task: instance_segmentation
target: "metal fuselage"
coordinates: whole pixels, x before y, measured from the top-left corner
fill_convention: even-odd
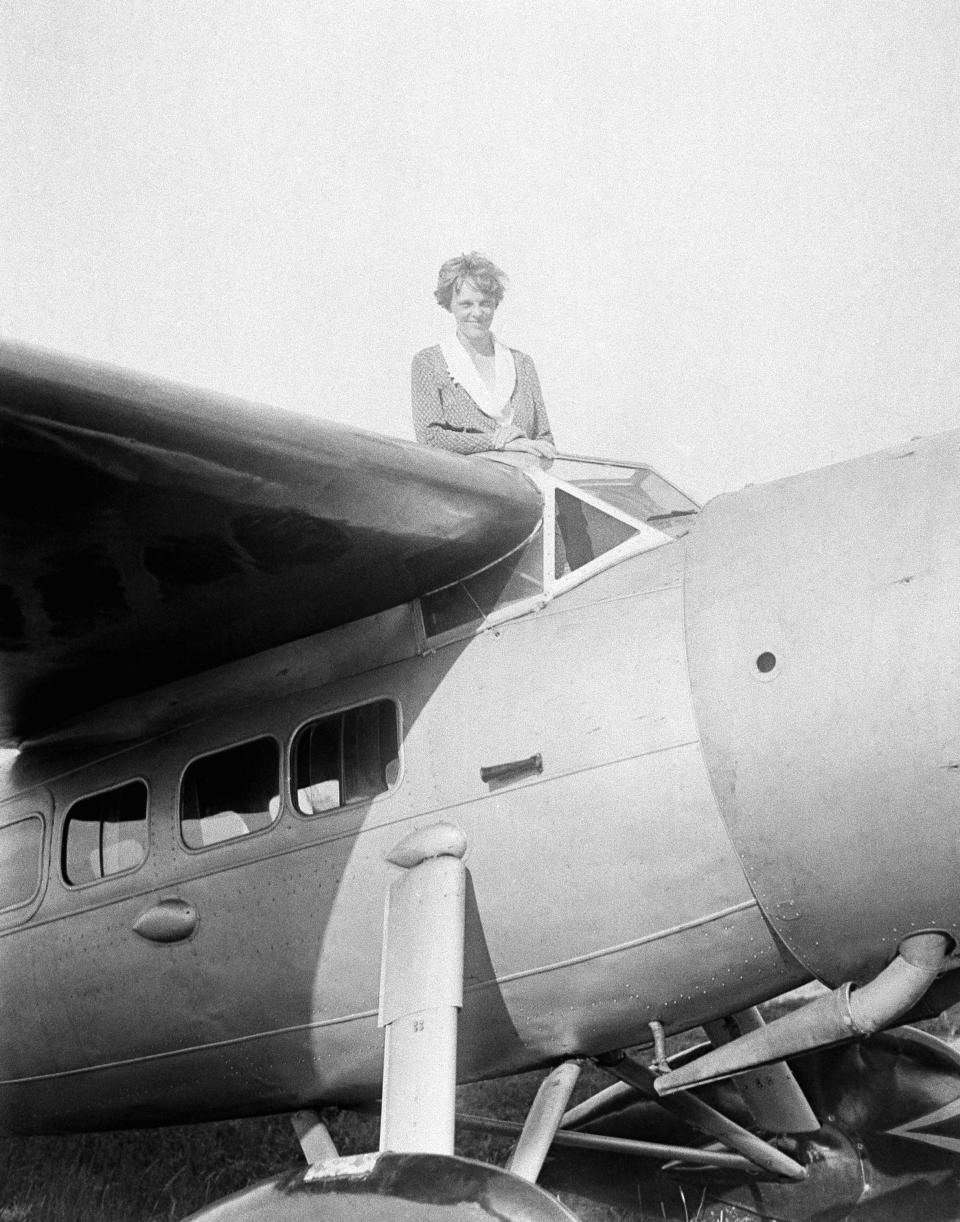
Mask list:
[[[515,1072],[568,1054],[597,1053],[639,1042],[654,1018],[678,1031],[780,993],[815,975],[831,983],[872,975],[911,931],[960,929],[960,844],[954,827],[960,781],[960,436],[954,434],[712,501],[682,537],[620,561],[532,612],[425,651],[414,604],[397,608],[123,705],[129,743],[97,747],[97,733],[24,751],[6,779],[0,827],[38,812],[44,823],[42,880],[35,900],[0,915],[0,1120],[11,1131],[151,1124],[376,1098],[380,1089],[383,1045],[377,1015],[384,895],[397,870],[384,857],[411,830],[445,819],[468,837],[465,983],[459,1050],[461,1079]],[[289,747],[298,729],[315,718],[381,698],[397,702],[402,726],[401,770],[391,791],[367,802],[305,817],[291,802]],[[180,785],[190,760],[263,735],[277,740],[284,763],[279,817],[264,830],[197,851],[180,837]],[[149,789],[149,851],[139,869],[78,887],[65,882],[60,855],[64,816],[77,799],[137,778]],[[139,915],[167,899],[192,906],[200,916],[193,936],[164,945],[133,932]],[[480,769],[539,754],[544,768],[484,781]]]

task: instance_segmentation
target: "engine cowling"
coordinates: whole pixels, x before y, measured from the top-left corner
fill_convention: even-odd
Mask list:
[[[960,924],[960,837],[957,830],[960,790],[960,431],[718,499],[708,505],[687,541],[686,630],[693,698],[705,756],[719,805],[753,891],[780,938],[811,973],[832,984],[871,977],[889,961],[905,936],[924,930],[944,930],[956,941]]]

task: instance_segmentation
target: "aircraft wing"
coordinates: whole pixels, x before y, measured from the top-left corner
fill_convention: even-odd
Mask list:
[[[467,459],[338,425],[11,344],[0,344],[0,741],[15,744],[94,706],[383,610],[474,572],[513,550],[532,532],[541,514],[540,494],[522,472],[483,460]]]

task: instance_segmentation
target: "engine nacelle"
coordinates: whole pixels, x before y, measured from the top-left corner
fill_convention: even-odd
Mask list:
[[[957,432],[718,499],[708,505],[689,537],[685,590],[688,653],[693,696],[704,752],[724,820],[764,913],[783,941],[810,972],[832,984],[870,977],[888,962],[905,936],[924,930],[945,930],[956,942],[960,928],[960,838],[957,833],[960,785],[960,436]]]

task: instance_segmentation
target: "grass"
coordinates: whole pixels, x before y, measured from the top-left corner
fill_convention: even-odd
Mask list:
[[[299,1146],[288,1117],[269,1117],[212,1124],[99,1134],[0,1138],[0,1222],[178,1222],[190,1213],[253,1182],[303,1163]],[[672,1190],[667,1204],[653,1169],[637,1163],[637,1208],[626,1211],[559,1194],[584,1222],[754,1222],[756,1217]],[[457,1105],[461,1111],[522,1120],[543,1074],[528,1074],[493,1082],[461,1086]],[[339,1152],[345,1154],[377,1149],[378,1117],[331,1111],[323,1115]],[[458,1153],[502,1165],[511,1147],[507,1138],[466,1132],[458,1142]],[[609,1079],[589,1065],[583,1073],[574,1101],[609,1083]],[[922,1025],[948,1039],[957,1033],[953,1024],[943,1021]]]
[[[297,1165],[303,1159],[289,1120],[283,1116],[204,1125],[112,1133],[5,1139],[0,1144],[0,1222],[177,1222],[189,1213],[252,1182]],[[330,1125],[343,1152],[370,1147],[363,1133],[371,1129],[375,1146],[376,1122],[344,1115]]]
[[[269,1117],[202,1125],[110,1133],[0,1139],[0,1222],[178,1222],[190,1213],[253,1182],[303,1163],[300,1149],[288,1117]],[[637,1208],[628,1212],[560,1195],[585,1222],[746,1222],[747,1215],[682,1199],[679,1209],[666,1209],[641,1166]],[[458,1105],[463,1111],[521,1120],[543,1076],[528,1074],[496,1082],[462,1086]],[[323,1115],[339,1152],[346,1154],[376,1149],[378,1138],[378,1117],[331,1111]],[[466,1132],[458,1142],[458,1153],[502,1165],[511,1147],[508,1139]],[[596,1071],[587,1070],[577,1098],[610,1081]]]

